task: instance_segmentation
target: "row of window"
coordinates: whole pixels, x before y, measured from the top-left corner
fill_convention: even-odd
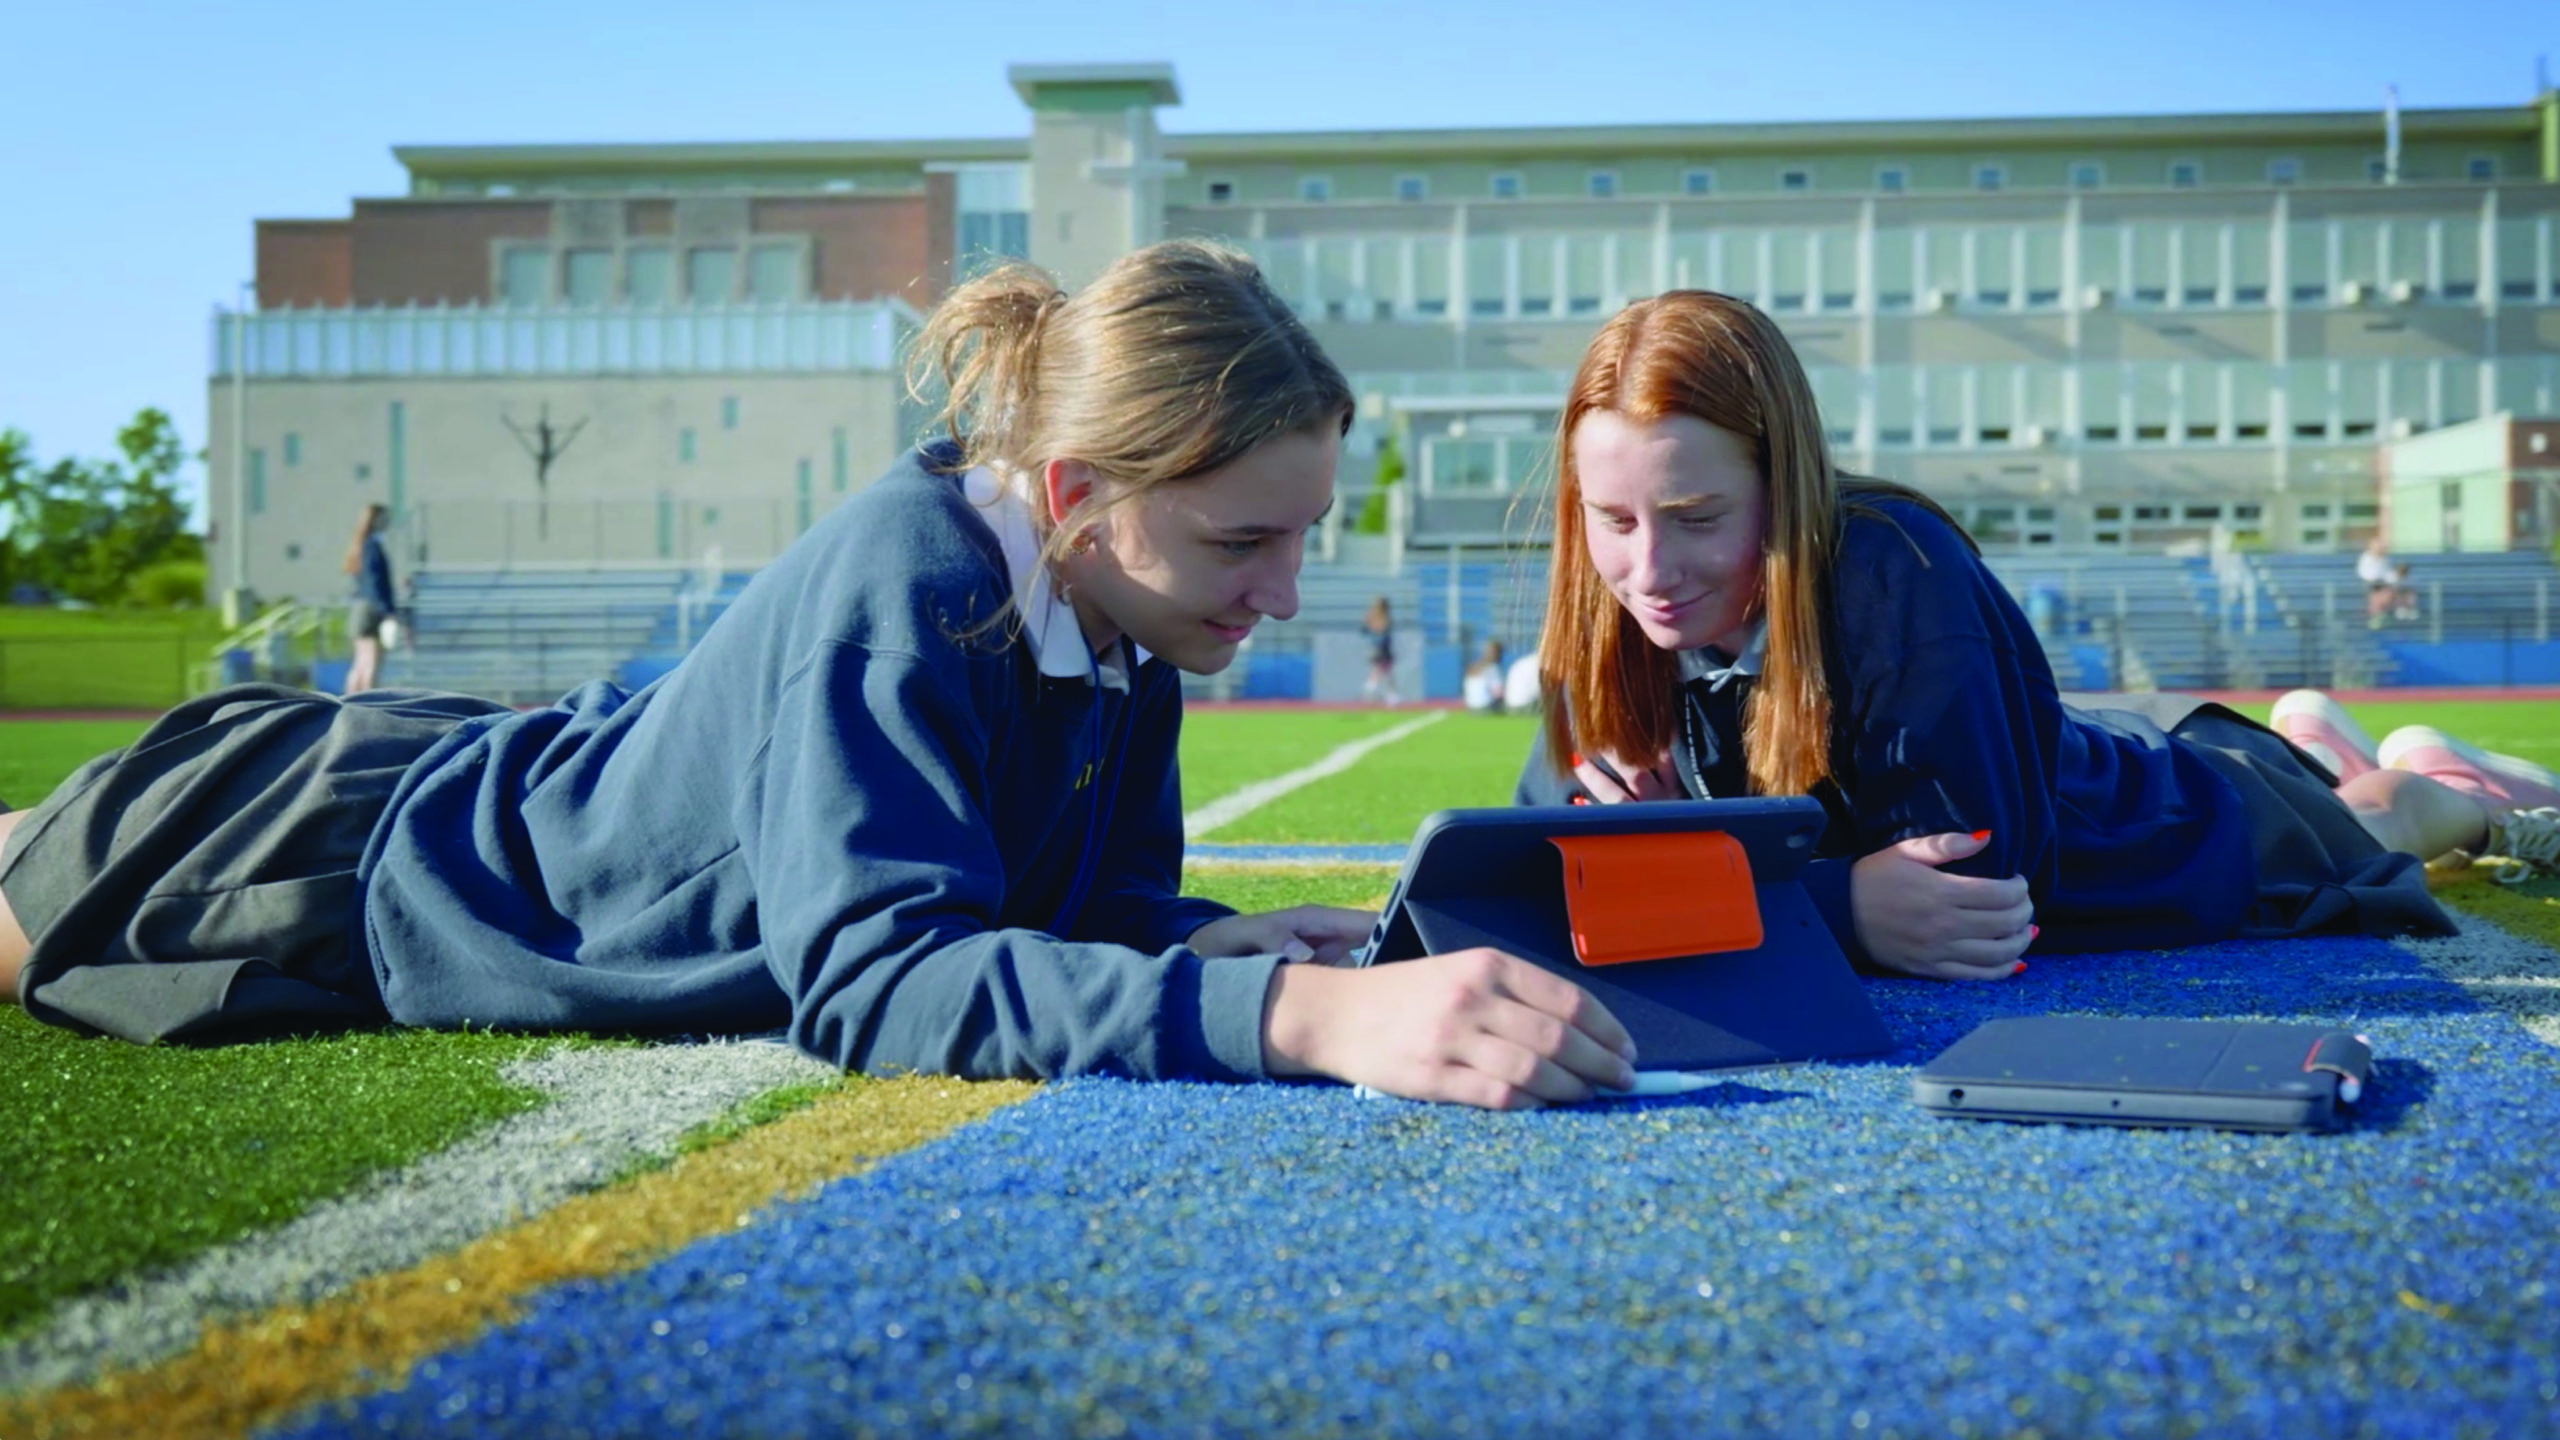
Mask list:
[[[2205,183],[2205,164],[2199,159],[2168,160],[2159,180],[2171,188],[2198,188]],[[1911,190],[1911,166],[1885,163],[1873,168],[1871,190],[1888,195]],[[1581,194],[1593,199],[1614,199],[1625,193],[1618,170],[1594,169],[1585,174]],[[2097,189],[2109,183],[2106,162],[2090,160],[2070,163],[2066,183],[2074,189]],[[1679,173],[1679,194],[1697,197],[1718,194],[1717,171],[1710,167],[1692,167]],[[1496,171],[1488,179],[1487,197],[1501,201],[1527,197],[1526,175],[1517,171]],[[2267,160],[2262,177],[2267,185],[2288,186],[2301,182],[2305,167],[2299,157],[2278,157]],[[1334,199],[1334,182],[1327,174],[1303,174],[1296,179],[1296,198],[1303,203],[1324,203]],[[1995,192],[2010,188],[2009,166],[1986,162],[1971,167],[1970,184],[1977,191]],[[1398,202],[1421,202],[1432,198],[1429,175],[1410,173],[1395,176],[1391,191]],[[1783,192],[1810,192],[1817,186],[1813,167],[1788,167],[1777,171],[1777,188]],[[2472,182],[2493,182],[2499,177],[2496,156],[2480,155],[2466,160],[2465,177]],[[1211,178],[1206,185],[1206,197],[1212,205],[1234,204],[1240,194],[1236,180]],[[2390,179],[2387,159],[2375,155],[2367,160],[2367,179],[2378,184]]]
[[[2496,413],[2552,413],[2560,403],[2560,356],[2520,356],[2490,361],[2432,358],[2266,362],[2095,362],[2072,365],[1989,364],[1812,366],[1806,372],[1832,444],[1846,449],[2008,448],[2036,451],[2070,442],[2093,446],[2154,445],[2348,444],[2406,437]],[[1416,444],[1454,444],[1469,473],[1527,474],[1545,454],[1549,411],[1510,409],[1489,396],[1484,414],[1420,411],[1405,421]],[[1425,394],[1427,374],[1363,374],[1357,388],[1399,395]],[[1545,376],[1549,387],[1561,389],[1562,377]]]
[[[648,306],[677,304],[784,303],[805,299],[809,293],[811,244],[806,237],[781,237],[749,243],[679,246],[669,243],[632,242],[614,246],[505,245],[497,258],[496,299],[505,305],[594,307],[616,304]]]
[[[2066,305],[2153,308],[2367,305],[2560,299],[2560,252],[2553,217],[2317,218],[2279,226],[2265,220],[1944,226],[1721,227],[1715,230],[1492,233],[1248,238],[1244,240],[1279,290],[1311,315],[1357,321],[1594,316],[1667,288],[1705,288],[1742,296],[1774,312],[2061,309]]]

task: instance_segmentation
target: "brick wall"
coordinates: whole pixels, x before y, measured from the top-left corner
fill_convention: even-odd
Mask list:
[[[352,298],[355,305],[452,304],[487,303],[493,298],[492,242],[501,239],[547,240],[551,230],[551,204],[547,199],[423,204],[357,201],[351,223],[353,234]]]
[[[350,222],[343,220],[260,220],[255,225],[255,269],[257,298],[260,309],[323,306],[342,307],[351,303],[353,249]]]
[[[925,197],[910,195],[757,200],[752,207],[751,230],[759,234],[806,234],[812,237],[814,252],[814,299],[866,299],[894,293],[923,308],[937,292],[929,281],[927,204]]]

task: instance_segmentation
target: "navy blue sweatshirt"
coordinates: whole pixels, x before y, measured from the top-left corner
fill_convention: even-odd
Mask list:
[[[786,1027],[799,1049],[848,1069],[1004,1076],[1260,1077],[1262,1006],[1272,959],[1202,959],[1183,942],[1228,908],[1176,895],[1181,853],[1178,678],[1162,660],[1137,665],[1126,690],[1048,675],[997,615],[1013,588],[998,537],[949,476],[913,454],[822,521],[753,581],[679,668],[637,694],[593,684],[550,708],[466,726],[411,767],[361,866],[365,938],[392,1018],[419,1025],[728,1034]],[[1094,857],[1085,900],[1059,916],[1088,847]],[[1100,801],[1110,820],[1088,846]]]
[[[2040,644],[2013,599],[1951,525],[1909,501],[1877,499],[1848,512],[1828,584],[1824,656],[1833,710],[1829,779],[1814,789],[1830,818],[1804,882],[1846,953],[1864,963],[1849,899],[1852,862],[1915,835],[1991,831],[1983,852],[1943,868],[1958,874],[2026,877],[2037,914],[2036,952],[2164,948],[2226,938],[2240,931],[2257,883],[2242,797],[2198,752],[2138,715],[2065,707]],[[1723,797],[1749,794],[1740,735],[1748,678],[1714,688],[1693,679],[1681,687],[1699,754],[1673,745],[1689,793]],[[1538,781],[1545,757],[1533,753],[1519,799],[1555,804],[1565,792]]]
[[[359,568],[356,578],[356,599],[372,604],[386,615],[397,613],[398,608],[394,596],[392,574],[386,548],[378,535],[368,534],[363,543]]]

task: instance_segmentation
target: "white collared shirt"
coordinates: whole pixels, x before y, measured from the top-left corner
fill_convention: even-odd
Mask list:
[[[994,529],[1005,557],[1023,642],[1029,647],[1041,674],[1055,678],[1098,679],[1106,687],[1128,693],[1131,670],[1146,659],[1145,653],[1123,637],[1097,662],[1091,651],[1072,603],[1056,591],[1046,567],[1040,563],[1040,540],[1033,524],[1033,501],[1026,481],[1009,484],[989,466],[972,467],[963,477],[963,495]]]
[[[1711,691],[1719,688],[1735,677],[1756,678],[1761,672],[1765,655],[1767,621],[1765,615],[1757,619],[1740,655],[1729,660],[1712,645],[1679,653],[1679,672],[1682,682],[1701,680],[1707,681]]]

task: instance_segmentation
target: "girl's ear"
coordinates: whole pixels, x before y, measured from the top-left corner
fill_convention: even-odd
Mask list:
[[[1073,459],[1055,459],[1045,462],[1041,470],[1048,517],[1053,525],[1063,522],[1069,514],[1091,496],[1095,482],[1094,472],[1087,463]]]

